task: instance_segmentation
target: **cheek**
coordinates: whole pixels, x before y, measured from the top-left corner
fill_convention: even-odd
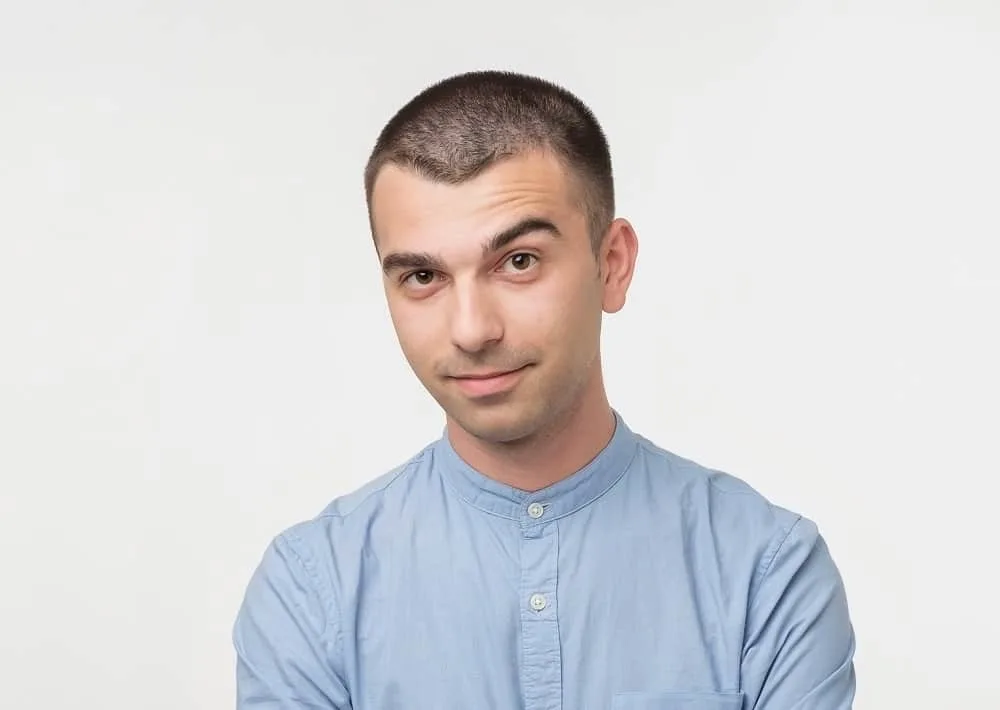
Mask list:
[[[441,342],[440,335],[436,333],[431,315],[413,304],[405,303],[390,303],[389,307],[391,320],[401,349],[404,355],[411,365],[418,369],[427,366],[428,362],[433,356],[434,344]]]
[[[508,310],[507,333],[519,342],[538,347],[561,348],[573,348],[575,344],[587,339],[594,330],[595,319],[599,329],[600,295],[593,284],[567,280],[563,281],[554,281],[527,291],[513,302]]]

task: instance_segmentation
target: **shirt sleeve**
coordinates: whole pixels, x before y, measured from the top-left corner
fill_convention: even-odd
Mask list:
[[[813,522],[799,517],[763,562],[764,569],[749,609],[741,670],[746,709],[758,710],[852,710],[856,684],[853,659],[855,640],[842,579],[825,543]]]
[[[338,632],[336,605],[331,588],[323,583],[314,569],[286,536],[279,536],[269,546],[249,583],[233,629],[233,641],[236,652],[237,710],[348,710],[350,706],[349,694],[337,671]]]

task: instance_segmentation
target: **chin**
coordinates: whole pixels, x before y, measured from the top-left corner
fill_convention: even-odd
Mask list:
[[[540,429],[542,424],[540,413],[524,407],[501,407],[494,409],[487,408],[480,411],[471,411],[466,407],[453,408],[448,414],[462,429],[475,438],[494,444],[509,444],[530,437]]]

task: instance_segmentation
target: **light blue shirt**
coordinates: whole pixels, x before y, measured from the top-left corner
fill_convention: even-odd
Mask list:
[[[667,452],[633,432],[618,415],[614,438],[589,466],[545,489],[530,494],[501,484],[468,467],[443,436],[402,466],[333,503],[316,518],[290,528],[274,539],[250,582],[234,628],[239,710],[748,710],[848,710],[856,690],[853,657],[855,641],[841,577],[814,523],[770,503],[742,481]]]

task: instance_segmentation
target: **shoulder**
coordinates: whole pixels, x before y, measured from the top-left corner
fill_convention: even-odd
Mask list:
[[[678,497],[680,504],[694,507],[712,504],[724,515],[745,518],[749,522],[756,519],[763,524],[770,524],[787,529],[795,524],[802,516],[773,502],[746,480],[733,473],[708,466],[664,448],[643,437],[639,437],[640,458],[641,464],[649,469],[651,474],[660,479],[661,484],[670,487]]]
[[[786,508],[774,502],[738,475],[711,467],[672,452],[640,436],[640,464],[653,485],[664,490],[664,498],[677,508],[677,512],[691,535],[713,546],[720,554],[736,556],[744,561],[754,560],[757,576],[762,575],[782,548],[791,542],[815,540],[819,534],[815,523],[800,513]]]
[[[405,513],[420,504],[421,494],[428,489],[433,475],[431,457],[432,445],[428,445],[408,460],[380,474],[354,489],[335,498],[327,504],[313,517],[294,524],[280,531],[275,538],[275,543],[293,550],[305,566],[314,568],[319,572],[331,572],[337,556],[354,557],[375,538],[391,535],[391,528],[409,517]]]

